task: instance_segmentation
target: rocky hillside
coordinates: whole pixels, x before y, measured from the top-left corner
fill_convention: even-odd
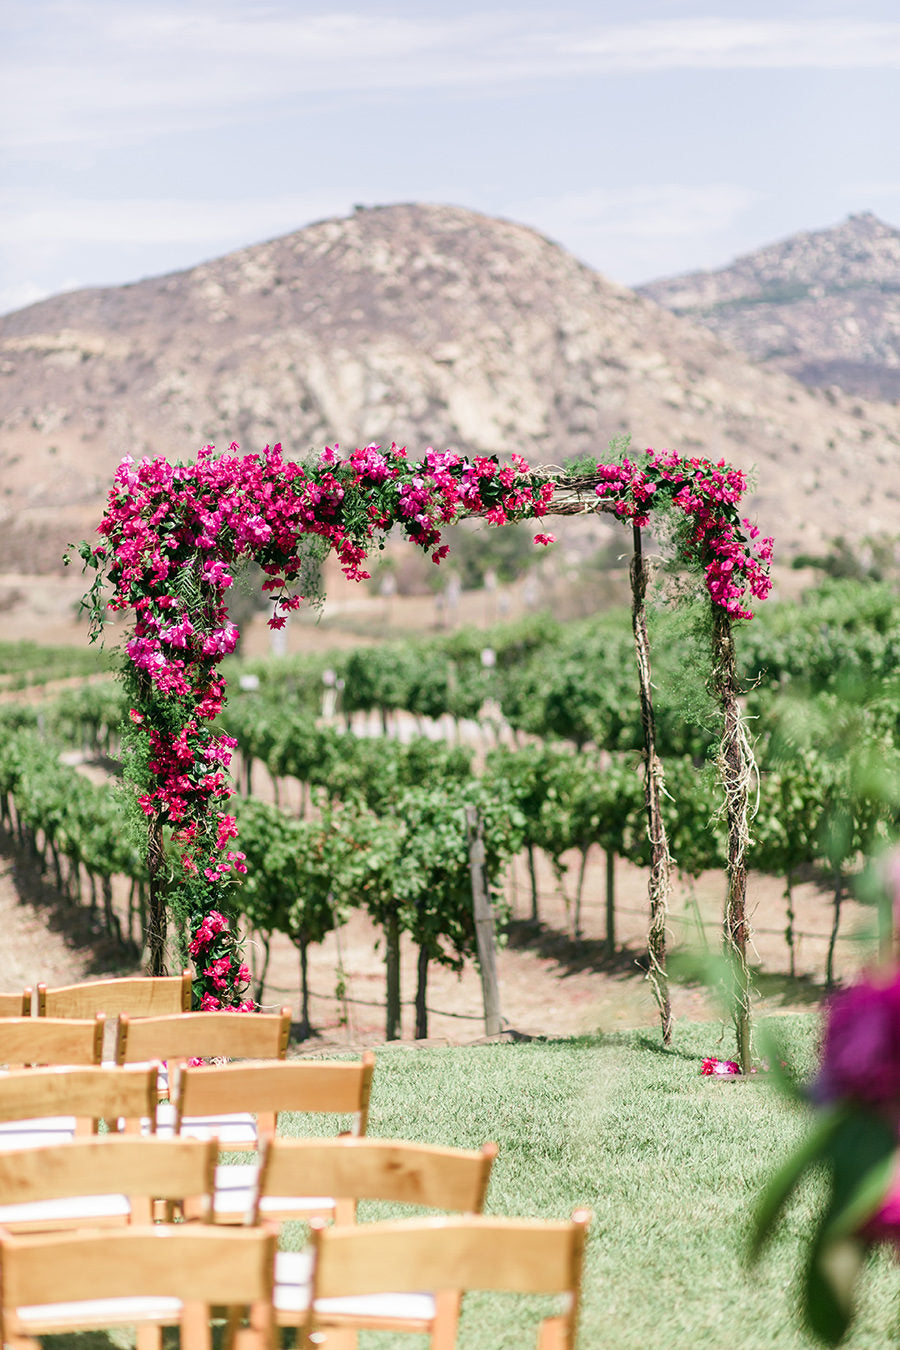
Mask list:
[[[810,386],[833,386],[869,399],[900,400],[900,231],[863,212],[830,229],[797,235],[744,256],[726,268],[663,280],[641,287],[640,291],[676,314],[698,321],[760,363],[785,371]]]
[[[636,446],[674,447],[757,469],[756,512],[783,550],[817,546],[832,537],[896,530],[900,409],[805,387],[778,371],[762,369],[708,331],[607,280],[528,228],[450,207],[407,205],[355,212],[179,273],[128,286],[62,295],[0,319],[0,572],[51,572],[65,543],[93,530],[116,464],[124,453],[187,458],[206,442],[252,450],[279,440],[295,458],[324,445],[396,440],[417,454],[432,445],[486,452],[520,452],[534,463],[561,463],[571,456],[602,456],[611,437],[629,431]]]

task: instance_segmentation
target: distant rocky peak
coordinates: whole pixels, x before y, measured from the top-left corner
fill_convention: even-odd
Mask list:
[[[774,365],[813,386],[836,386],[865,397],[891,400],[900,397],[900,231],[865,210],[828,229],[800,233],[740,257],[727,267],[665,279],[639,288],[641,293],[679,315],[696,320],[757,361]]]

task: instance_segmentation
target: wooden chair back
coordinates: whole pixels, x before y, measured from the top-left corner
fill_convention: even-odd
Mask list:
[[[0,1062],[10,1067],[30,1065],[78,1065],[101,1064],[105,1019],[101,1013],[92,1018],[78,1019],[56,1018],[10,1017],[0,1020]]]
[[[137,1017],[173,1014],[189,1010],[191,1005],[192,979],[190,971],[186,970],[180,975],[155,977],[141,976],[105,979],[49,988],[44,984],[38,983],[38,1016],[84,1018],[103,1012],[110,1020],[123,1013]]]
[[[0,993],[0,1018],[19,1017],[30,1017],[32,1010],[32,1001],[33,991],[31,987],[26,987],[23,991],[14,993]]]
[[[150,1060],[183,1061],[193,1058],[216,1059],[284,1059],[288,1048],[291,1023],[291,1009],[285,1006],[278,1014],[242,1013],[227,1011],[205,1012],[187,1012],[170,1015],[135,1018],[123,1013],[119,1015],[116,1046],[116,1062],[120,1064]]]
[[[36,1068],[0,1074],[0,1121],[7,1124],[6,1132],[0,1124],[0,1148],[41,1142],[61,1142],[60,1136],[97,1132],[101,1118],[112,1132],[140,1133],[142,1126],[154,1134],[157,1099],[157,1064],[123,1067],[108,1065]]]
[[[348,1116],[351,1134],[362,1135],[366,1132],[375,1056],[366,1051],[359,1061],[292,1061],[211,1066],[186,1066],[181,1070],[176,1099],[176,1130],[181,1131],[185,1120],[206,1117],[213,1119],[226,1113],[251,1112],[256,1116],[258,1136],[275,1133],[280,1112],[329,1113]]]
[[[161,1225],[120,1230],[0,1238],[0,1319],[4,1345],[31,1344],[36,1336],[127,1325],[140,1328],[179,1325],[183,1350],[210,1350],[210,1317],[213,1306],[239,1311],[249,1306],[252,1343],[264,1350],[273,1347],[272,1291],[276,1236],[265,1229],[222,1229],[211,1226]]]
[[[335,1139],[302,1139],[271,1137],[263,1143],[253,1223],[308,1217],[310,1206],[303,1204],[302,1197],[321,1196],[334,1197],[332,1210],[338,1224],[354,1223],[358,1200],[374,1200],[467,1214],[479,1214],[483,1209],[492,1167],[497,1154],[497,1146],[489,1142],[477,1151],[432,1146],[405,1141],[346,1137]]]
[[[504,1290],[509,1292],[563,1295],[565,1307],[560,1315],[544,1320],[538,1342],[539,1350],[574,1350],[585,1242],[590,1213],[580,1210],[567,1222],[481,1217],[454,1217],[328,1228],[319,1220],[312,1221],[313,1265],[309,1310],[305,1319],[306,1343],[311,1344],[322,1314],[316,1310],[317,1301],[386,1292],[410,1293],[427,1289],[450,1295],[444,1307],[439,1296],[431,1340],[434,1350],[448,1350],[456,1344],[458,1290]]]
[[[60,1145],[0,1151],[0,1228],[8,1232],[46,1232],[72,1227],[93,1227],[124,1223],[150,1224],[159,1202],[164,1202],[166,1219],[174,1218],[174,1205],[189,1200],[194,1212],[210,1221],[218,1152],[215,1141],[167,1139],[119,1134],[108,1134],[89,1138],[74,1139]]]

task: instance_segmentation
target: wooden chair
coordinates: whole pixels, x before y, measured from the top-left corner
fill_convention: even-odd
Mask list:
[[[41,1143],[62,1143],[78,1134],[97,1134],[101,1118],[112,1132],[140,1133],[142,1129],[155,1134],[155,1111],[158,1098],[156,1064],[123,1068],[109,1065],[33,1068],[0,1074],[0,1149],[28,1147]]]
[[[358,1200],[374,1200],[470,1215],[482,1213],[497,1146],[489,1142],[477,1151],[436,1147],[404,1141],[345,1137],[331,1140],[267,1139],[263,1145],[253,1222],[335,1217],[339,1223],[355,1223]],[[336,1320],[321,1314],[316,1326],[330,1330],[354,1328],[388,1329],[418,1332],[431,1329],[436,1315],[435,1298],[428,1292],[405,1295],[395,1293],[349,1300]],[[276,1262],[275,1308],[279,1324],[295,1327],[308,1306],[311,1250],[279,1252]]]
[[[96,1227],[128,1223],[149,1224],[162,1201],[162,1217],[172,1221],[174,1204],[190,1200],[195,1213],[208,1221],[211,1217],[217,1148],[215,1141],[174,1140],[119,1134],[108,1134],[49,1146],[0,1151],[0,1229],[14,1233],[55,1231],[72,1227]]]
[[[19,1017],[27,1017],[31,1015],[33,989],[27,986],[21,993],[0,993],[0,1018]]]
[[[111,978],[49,988],[44,984],[38,983],[38,1016],[84,1018],[101,1012],[111,1019],[123,1014],[142,1017],[177,1013],[190,1010],[192,979],[190,971],[186,970],[178,976]]]
[[[217,1136],[222,1149],[255,1149],[260,1135],[275,1134],[282,1112],[333,1114],[347,1117],[351,1134],[361,1137],[366,1131],[375,1056],[367,1051],[358,1062],[300,1061],[185,1067],[180,1072],[175,1104],[175,1130],[190,1137]],[[225,1164],[217,1172],[215,1212],[217,1222],[243,1222],[253,1202],[257,1168],[253,1165]]]
[[[177,1069],[192,1059],[285,1059],[290,1037],[291,1009],[285,1005],[278,1014],[219,1012],[184,1012],[166,1015],[134,1018],[125,1013],[119,1014],[116,1033],[115,1062],[119,1064],[157,1060],[166,1066],[159,1083],[161,1099],[169,1098],[173,1094],[172,1069]],[[169,1128],[174,1117],[164,1111],[162,1124]]]
[[[291,1010],[285,1006],[278,1014],[218,1012],[186,1012],[170,1015],[133,1018],[125,1013],[119,1015],[116,1045],[116,1063],[121,1064],[152,1059],[185,1062],[191,1059],[285,1059],[290,1036]]]
[[[124,1326],[136,1326],[138,1350],[159,1346],[162,1326],[179,1326],[183,1350],[211,1350],[210,1323],[212,1307],[236,1311],[250,1308],[249,1327],[238,1337],[229,1336],[227,1343],[267,1350],[273,1347],[272,1289],[276,1236],[265,1229],[219,1229],[212,1226],[160,1225],[117,1230],[0,1238],[1,1283],[0,1324],[4,1345],[16,1350],[38,1350],[37,1336]]]
[[[11,1017],[0,1020],[0,1062],[10,1067],[29,1065],[77,1065],[100,1064],[102,1056],[105,1019],[101,1013],[95,1017],[82,1019]]]
[[[580,1209],[569,1222],[481,1217],[426,1219],[326,1228],[321,1220],[312,1220],[313,1256],[308,1307],[300,1321],[304,1330],[303,1346],[314,1346],[320,1327],[340,1323],[356,1299],[402,1295],[408,1300],[421,1296],[421,1290],[434,1290],[435,1312],[430,1324],[417,1328],[429,1333],[432,1350],[450,1350],[455,1346],[460,1292],[468,1289],[563,1295],[565,1305],[561,1313],[541,1322],[537,1350],[574,1350],[583,1260],[589,1212]],[[385,1301],[382,1327],[394,1329],[389,1305]]]

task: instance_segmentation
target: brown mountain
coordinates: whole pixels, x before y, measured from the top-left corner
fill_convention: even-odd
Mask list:
[[[53,572],[64,544],[93,530],[119,457],[161,453],[184,459],[207,441],[251,450],[279,440],[296,458],[324,445],[398,441],[417,454],[430,445],[504,454],[516,449],[536,465],[604,454],[610,437],[629,431],[636,446],[674,447],[757,469],[756,511],[763,529],[774,532],[784,554],[801,545],[816,548],[840,532],[850,538],[896,529],[900,409],[806,388],[780,372],[761,369],[710,332],[601,277],[531,229],[450,207],[402,205],[358,212],[234,253],[187,271],[126,286],[61,295],[0,319],[0,572]]]
[[[900,231],[878,220],[872,213],[861,213],[828,230],[798,234],[754,252],[717,271],[697,272],[640,286],[639,291],[679,315],[698,321],[758,362],[785,371],[810,386],[833,386],[869,399],[900,400]]]

